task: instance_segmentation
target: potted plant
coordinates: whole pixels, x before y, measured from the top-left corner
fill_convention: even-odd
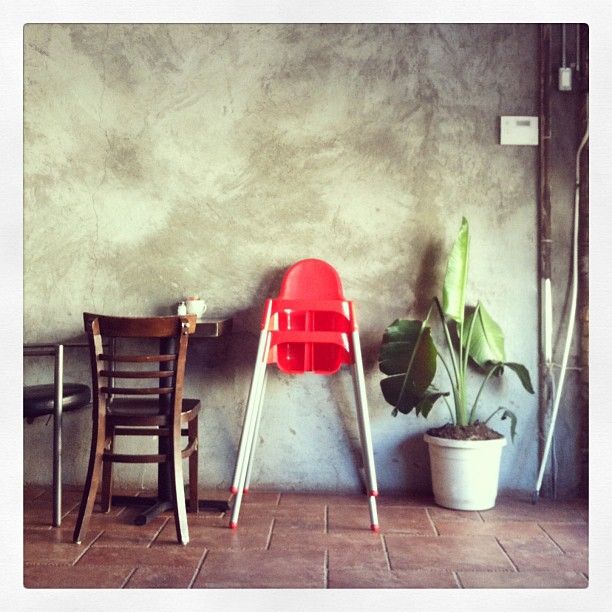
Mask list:
[[[501,413],[501,420],[509,419],[512,441],[516,432],[516,415],[507,408],[498,407],[483,421],[479,420],[478,411],[481,394],[487,383],[508,369],[516,373],[524,388],[530,393],[534,393],[528,370],[522,364],[506,361],[503,332],[479,300],[474,307],[466,307],[466,295],[470,239],[468,221],[464,218],[449,257],[443,287],[442,303],[434,297],[424,320],[396,320],[386,328],[379,354],[379,368],[387,377],[380,381],[385,400],[393,406],[392,416],[413,411],[426,418],[440,398],[447,406],[452,420],[445,426],[428,430],[425,436],[429,449],[434,497],[439,505],[460,510],[484,510],[494,506],[497,493],[501,452],[506,443],[504,436],[487,426],[492,417]],[[433,383],[439,360],[450,382],[450,391],[437,388]],[[472,379],[469,366],[474,366],[483,378],[475,392],[469,393],[468,384]],[[430,323],[435,313],[439,322],[438,334],[442,337],[443,350],[435,343]]]

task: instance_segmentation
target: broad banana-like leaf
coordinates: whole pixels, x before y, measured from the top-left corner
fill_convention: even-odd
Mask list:
[[[531,381],[529,373],[526,367],[521,364],[517,363],[509,362],[504,363],[504,367],[507,367],[511,369],[516,373],[520,380],[523,386],[529,393],[534,394],[534,390]]]
[[[385,331],[379,355],[379,367],[382,372],[389,375],[406,373],[413,353],[415,353],[409,378],[413,381],[412,388],[417,393],[423,393],[429,386],[435,375],[436,367],[437,350],[431,337],[431,331],[429,327],[425,327],[421,332],[423,322],[416,320],[395,320]]]
[[[395,320],[385,331],[379,354],[379,366],[381,371],[391,376],[381,381],[381,388],[386,401],[403,413],[408,413],[419,404],[427,392],[436,372],[437,351],[431,337],[431,331],[429,327],[423,327],[422,321],[414,320]],[[412,365],[409,372],[407,371],[412,359]]]
[[[464,330],[469,330],[473,320],[474,322],[470,345],[468,350],[470,356],[480,367],[484,368],[491,363],[505,362],[504,336],[500,327],[493,319],[481,303],[476,313],[476,318],[474,321],[474,312],[466,317]],[[464,348],[467,343],[468,331],[464,331]]]
[[[468,266],[469,244],[469,228],[467,220],[463,218],[459,232],[449,256],[443,288],[443,311],[446,317],[453,319],[460,324],[464,322],[465,298],[467,284]]]
[[[392,413],[395,417],[398,411],[406,415],[416,408],[416,415],[422,414],[425,418],[428,415],[436,400],[445,395],[449,395],[449,393],[425,391],[425,392],[417,395],[407,384],[402,394],[401,392],[405,376],[404,374],[397,374],[384,379],[380,382],[383,395],[386,401],[394,407]]]

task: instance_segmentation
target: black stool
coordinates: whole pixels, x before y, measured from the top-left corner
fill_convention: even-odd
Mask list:
[[[24,386],[23,405],[23,415],[27,422],[31,423],[35,418],[47,415],[54,415],[53,462],[53,525],[59,527],[61,523],[61,462],[62,442],[61,438],[62,414],[83,408],[89,405],[91,401],[91,392],[89,386],[76,383],[63,383],[63,354],[64,344],[30,344],[24,346],[24,356],[51,356],[55,357],[54,384]]]

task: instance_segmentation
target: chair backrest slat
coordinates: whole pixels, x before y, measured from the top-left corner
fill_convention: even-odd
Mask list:
[[[159,378],[167,378],[175,375],[175,370],[170,370],[162,371],[158,370],[152,371],[133,371],[111,370],[100,370],[100,376],[116,378],[126,378],[143,379],[152,378],[150,379]]]
[[[169,355],[114,355],[101,353],[103,354],[98,355],[98,359],[102,361],[109,361],[131,363],[141,363],[164,362],[173,361],[177,358],[175,354]]]
[[[181,408],[188,336],[195,331],[196,315],[157,317],[117,317],[84,313],[84,326],[89,340],[94,394],[94,411],[106,411],[108,400],[116,401],[117,396],[157,396],[164,411],[179,419]],[[143,386],[136,386],[116,384],[115,379],[129,379],[143,382]],[[155,340],[155,349],[147,353],[151,340]],[[108,342],[112,348],[108,350],[102,350],[103,343]],[[121,351],[116,350],[117,342],[121,341]],[[151,381],[157,381],[154,387]]]
[[[174,387],[124,387],[102,386],[98,388],[103,394],[120,395],[166,395],[170,394],[174,391]]]

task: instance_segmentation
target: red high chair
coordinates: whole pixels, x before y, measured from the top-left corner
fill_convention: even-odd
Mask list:
[[[343,364],[351,366],[356,400],[358,423],[369,503],[370,525],[373,531],[379,531],[376,505],[377,487],[360,344],[353,303],[345,299],[340,278],[332,266],[319,259],[305,259],[294,264],[285,272],[278,298],[266,299],[255,367],[250,387],[231,491],[235,496],[230,523],[230,528],[236,528],[243,494],[248,491],[261,416],[267,376],[267,364],[274,364],[286,374],[301,374],[307,372],[323,375],[335,374]]]

